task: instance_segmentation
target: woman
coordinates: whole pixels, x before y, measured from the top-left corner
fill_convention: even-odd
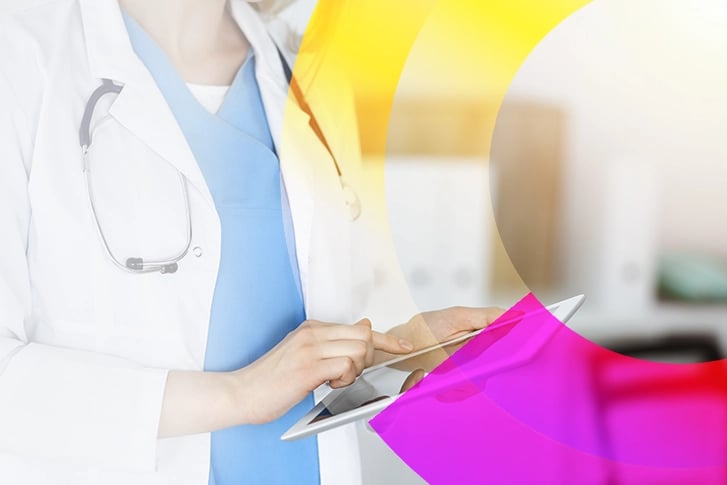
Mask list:
[[[284,64],[257,11],[243,0],[120,0],[55,0],[2,19],[0,27],[0,179],[2,239],[0,257],[0,476],[4,483],[190,483],[355,483],[360,480],[353,428],[345,427],[293,444],[279,442],[279,435],[314,403],[312,393],[322,385],[346,386],[371,363],[489,323],[499,313],[495,310],[450,309],[417,317],[385,334],[372,331],[368,320],[359,320],[371,270],[353,247],[362,228],[344,202],[332,157],[310,125],[309,113],[295,107],[287,114],[293,137],[281,146],[280,133],[288,88]]]

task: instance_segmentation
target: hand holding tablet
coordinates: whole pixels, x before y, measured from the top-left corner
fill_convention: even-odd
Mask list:
[[[406,384],[408,374],[389,367],[404,361],[444,347],[466,341],[484,331],[504,330],[517,324],[524,316],[517,319],[500,319],[485,329],[478,330],[448,341],[401,356],[368,368],[350,386],[332,391],[282,436],[282,440],[293,440],[316,434],[323,431],[374,415],[394,401]],[[563,323],[567,322],[583,303],[585,297],[580,295],[555,304],[543,309],[549,311]],[[530,349],[513,355],[501,363],[503,368],[527,362],[532,356]],[[545,344],[550,336],[545,332],[535,332],[532,336],[534,342]],[[528,348],[538,348],[536,344]]]

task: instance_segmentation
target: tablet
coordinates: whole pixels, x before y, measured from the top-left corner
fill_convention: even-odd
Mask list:
[[[465,341],[489,329],[516,325],[523,317],[511,320],[499,321],[495,324],[442,343],[369,367],[349,386],[331,391],[312,409],[285,433],[281,436],[282,440],[288,441],[302,438],[374,415],[392,403],[400,394],[401,386],[410,372],[400,371],[389,366],[437,349]],[[565,324],[580,307],[585,298],[582,294],[547,307],[541,310],[548,311]],[[539,346],[526,346],[524,351],[515,353],[502,362],[498,362],[498,369],[503,369],[527,362],[533,355],[533,349]],[[553,331],[533,332],[532,339],[544,345]]]

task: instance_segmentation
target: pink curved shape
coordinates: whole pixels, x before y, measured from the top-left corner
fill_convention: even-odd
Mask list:
[[[724,361],[701,364],[666,364],[643,361],[620,355],[587,341],[557,320],[530,293],[488,329],[459,350],[420,383],[371,420],[371,425],[400,457],[430,483],[723,483],[727,481],[727,367]]]

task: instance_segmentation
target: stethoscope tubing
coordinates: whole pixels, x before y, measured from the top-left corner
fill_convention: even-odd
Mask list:
[[[187,182],[184,176],[178,171],[178,175],[184,199],[186,227],[186,243],[184,248],[178,255],[164,260],[144,261],[140,258],[129,258],[126,263],[122,263],[113,253],[103,231],[98,217],[98,213],[94,201],[90,167],[87,161],[88,152],[88,148],[84,148],[83,152],[84,162],[84,180],[86,189],[87,199],[97,233],[101,241],[105,252],[114,265],[126,272],[134,274],[159,272],[172,273],[176,271],[176,266],[189,252],[193,239],[193,230],[191,218],[191,208]],[[129,261],[137,260],[140,267],[133,267]]]

